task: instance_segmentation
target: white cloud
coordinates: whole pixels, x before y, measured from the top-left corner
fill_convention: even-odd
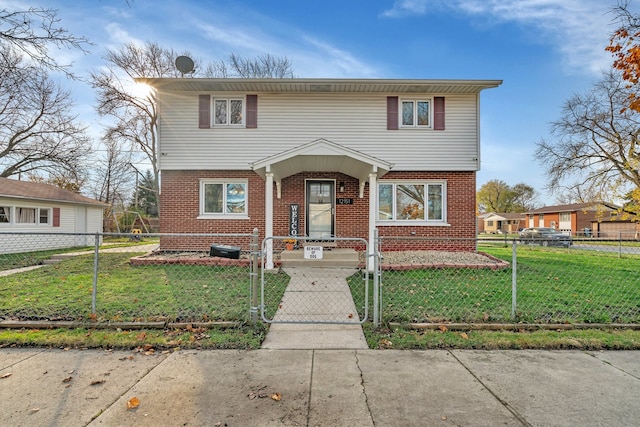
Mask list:
[[[421,15],[426,13],[426,5],[428,0],[395,0],[394,3],[393,8],[382,13],[381,16],[393,18],[408,15]]]
[[[611,64],[611,55],[603,50],[608,42],[613,16],[609,13],[611,5],[601,0],[455,0],[446,4],[473,16],[484,16],[499,22],[514,22],[532,30],[531,38],[539,37],[541,42],[553,44],[563,56],[566,70],[599,74]]]

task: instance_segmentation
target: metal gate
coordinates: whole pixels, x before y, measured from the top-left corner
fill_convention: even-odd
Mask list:
[[[369,319],[369,307],[373,305],[370,289],[370,278],[366,266],[369,255],[369,246],[366,240],[359,238],[294,238],[283,236],[263,239],[261,254],[262,258],[260,299],[261,315],[263,321],[271,323],[360,324]],[[268,260],[275,265],[273,269],[265,269]]]

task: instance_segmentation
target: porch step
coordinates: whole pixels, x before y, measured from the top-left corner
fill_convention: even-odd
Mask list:
[[[280,257],[282,263],[282,267],[322,267],[329,268],[333,267],[352,268],[358,268],[359,264],[359,259],[358,254],[354,249],[344,248],[329,248],[325,247],[323,251],[322,259],[304,259],[304,251],[302,248],[290,251],[286,250],[281,252]]]

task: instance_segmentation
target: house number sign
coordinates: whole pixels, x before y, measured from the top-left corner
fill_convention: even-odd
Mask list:
[[[337,198],[336,200],[336,204],[341,205],[352,205],[353,203],[353,199],[351,198]]]

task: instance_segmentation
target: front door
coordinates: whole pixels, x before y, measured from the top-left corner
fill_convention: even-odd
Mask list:
[[[307,180],[306,185],[306,211],[307,215],[306,222],[306,233],[309,238],[325,239],[334,237],[334,215],[335,185],[334,181]]]

